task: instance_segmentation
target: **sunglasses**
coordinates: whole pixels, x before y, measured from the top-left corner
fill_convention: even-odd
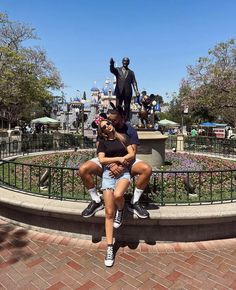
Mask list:
[[[112,123],[108,121],[107,120],[106,124],[101,127],[103,129],[101,130],[105,130],[109,125],[112,125]]]

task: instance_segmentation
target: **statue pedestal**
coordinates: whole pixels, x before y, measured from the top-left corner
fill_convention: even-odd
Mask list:
[[[184,135],[182,134],[177,134],[177,146],[176,150],[177,152],[182,151],[184,151]]]
[[[136,157],[146,162],[150,165],[152,166],[153,170],[158,169],[165,163],[165,142],[168,137],[168,136],[163,135],[158,131],[152,131],[138,130],[137,133],[139,138],[140,144],[138,147],[138,151]]]

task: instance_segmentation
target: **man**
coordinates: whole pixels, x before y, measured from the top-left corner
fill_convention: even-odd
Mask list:
[[[198,133],[197,134],[197,130],[193,127],[191,131],[191,135],[192,137],[196,137]]]
[[[110,70],[116,77],[116,85],[115,89],[116,101],[116,105],[118,106],[122,106],[124,101],[124,107],[125,121],[129,121],[130,106],[132,95],[132,85],[138,98],[140,95],[135,77],[135,75],[133,71],[128,68],[130,61],[128,57],[124,57],[122,61],[122,67],[119,67],[115,68],[114,66],[114,62],[113,58],[111,58],[110,63]]]
[[[82,213],[82,216],[86,218],[92,216],[99,210],[103,209],[103,205],[100,197],[97,192],[93,179],[93,175],[102,175],[102,167],[98,160],[98,158],[94,158],[82,164],[79,170],[81,178],[91,197],[92,201],[88,206]],[[131,176],[137,176],[135,181],[136,185],[135,189],[134,194],[128,207],[128,210],[134,213],[140,218],[148,218],[149,214],[147,210],[143,208],[139,201],[140,198],[149,181],[152,171],[151,166],[144,162],[136,159],[131,168]],[[139,142],[136,130],[129,124],[124,123],[124,118],[119,111],[114,109],[108,114],[108,119],[111,121],[117,132],[125,134],[129,136],[130,142],[136,154]],[[118,176],[124,169],[121,165],[113,164],[110,169],[112,176]]]

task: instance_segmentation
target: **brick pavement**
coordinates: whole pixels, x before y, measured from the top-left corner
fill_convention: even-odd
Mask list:
[[[232,239],[187,243],[157,243],[153,245],[148,245],[144,243],[135,244],[117,243],[115,264],[111,269],[104,266],[105,245],[103,241],[96,243],[67,236],[59,235],[54,232],[49,233],[33,231],[18,227],[0,220],[0,289],[27,289],[31,290],[42,289],[54,290],[59,289],[123,289],[161,289],[236,289],[236,238]]]

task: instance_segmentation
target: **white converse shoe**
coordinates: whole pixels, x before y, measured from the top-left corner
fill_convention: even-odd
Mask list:
[[[114,220],[113,225],[114,228],[118,228],[122,225],[123,219],[123,209],[121,210],[116,210],[115,216]]]
[[[114,260],[113,245],[109,245],[107,248],[107,251],[105,259],[105,266],[109,267],[113,266]]]

